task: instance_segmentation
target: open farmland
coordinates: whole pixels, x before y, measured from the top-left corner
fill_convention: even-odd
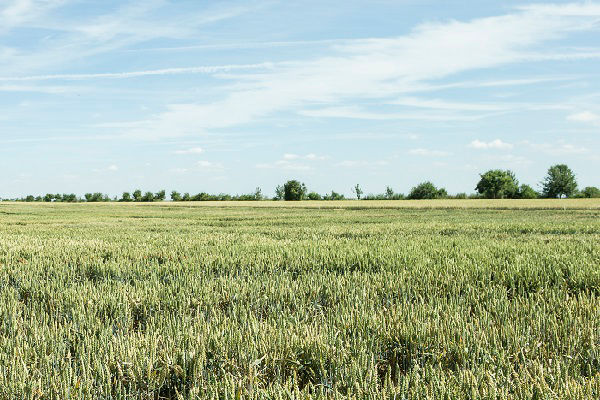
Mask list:
[[[284,398],[509,399],[600,398],[600,200],[590,200],[476,201],[290,202],[150,204],[0,204],[0,391],[2,398],[208,398]]]

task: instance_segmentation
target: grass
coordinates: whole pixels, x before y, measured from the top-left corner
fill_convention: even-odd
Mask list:
[[[600,397],[600,204],[598,200],[502,201],[457,200],[447,201],[196,203],[118,204],[0,204],[0,398],[87,398],[284,399],[289,398],[422,399],[587,399]]]

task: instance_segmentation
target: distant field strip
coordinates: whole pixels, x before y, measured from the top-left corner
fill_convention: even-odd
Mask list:
[[[218,201],[141,202],[121,203],[94,203],[94,207],[129,206],[174,207],[228,207],[275,208],[344,208],[357,209],[380,208],[401,209],[405,208],[444,209],[530,209],[551,210],[570,209],[589,210],[600,209],[600,198],[587,198],[585,199],[535,199],[531,200],[523,199],[471,199],[409,200],[366,200],[358,201],[354,200],[326,201],[320,200],[314,201]],[[27,203],[33,206],[46,207],[73,207],[73,204],[57,203]],[[3,209],[1,208],[20,203],[8,202],[0,203],[0,213]],[[82,207],[86,207],[85,203],[78,203]]]
[[[139,204],[54,204],[0,203],[0,398],[19,399],[293,399],[600,399],[600,200],[571,200],[489,200],[292,202],[195,202]]]

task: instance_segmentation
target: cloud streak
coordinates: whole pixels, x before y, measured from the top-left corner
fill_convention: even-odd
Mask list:
[[[189,67],[134,71],[128,72],[104,73],[82,74],[64,74],[42,75],[6,77],[0,77],[0,81],[35,81],[58,80],[78,80],[101,79],[123,79],[150,76],[170,75],[191,74],[213,74],[223,72],[229,72],[237,70],[266,69],[274,68],[272,63],[259,63],[257,64],[226,65]]]

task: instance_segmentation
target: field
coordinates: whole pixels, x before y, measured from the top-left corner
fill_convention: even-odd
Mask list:
[[[88,399],[157,398],[240,399],[343,398],[366,399],[600,399],[600,200],[450,201],[251,203],[61,204],[0,203],[0,398]]]

